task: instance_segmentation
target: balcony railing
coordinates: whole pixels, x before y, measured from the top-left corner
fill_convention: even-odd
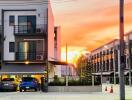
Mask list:
[[[47,52],[16,52],[15,55],[15,60],[18,61],[35,61],[33,62],[41,61],[45,61],[47,58]]]
[[[39,35],[46,35],[47,31],[47,25],[45,24],[41,25],[14,25],[14,34],[17,35],[29,35],[33,36],[36,35],[34,36]]]

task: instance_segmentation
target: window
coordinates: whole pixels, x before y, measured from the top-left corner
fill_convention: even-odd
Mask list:
[[[26,33],[33,33],[31,34],[35,33],[36,29],[36,16],[32,15],[33,16],[18,16],[18,22],[19,28],[19,32]]]
[[[15,43],[13,42],[9,42],[9,52],[15,52]]]
[[[31,41],[27,42],[18,42],[18,46],[17,51],[18,49],[18,55],[17,59],[20,60],[35,60],[36,58],[36,42],[34,41]]]
[[[9,25],[12,26],[15,24],[15,17],[13,16],[9,16]]]

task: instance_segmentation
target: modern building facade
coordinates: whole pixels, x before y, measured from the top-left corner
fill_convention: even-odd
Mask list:
[[[119,62],[118,58],[119,54],[119,41],[116,39],[96,49],[91,52],[91,60],[92,72],[95,77],[99,77],[98,76],[102,77],[102,82],[111,81],[115,80],[116,76],[116,72],[118,72],[118,68]]]
[[[113,84],[119,83],[119,70],[118,70],[120,65],[119,54],[120,56],[119,51],[119,45],[120,47],[119,41],[120,40],[116,39],[112,41],[92,51],[90,55],[91,55],[89,60],[87,61],[91,63],[92,71],[92,75],[96,78],[100,77],[102,80],[102,82],[108,82],[115,83]],[[131,49],[132,51],[132,32],[130,32],[125,35],[125,63],[126,61],[125,65],[126,65],[124,69],[125,80],[126,84],[130,84],[131,86],[132,77],[131,79],[132,73],[131,75],[132,69],[131,71],[132,67],[132,59],[131,57],[132,53]]]
[[[3,76],[7,75],[8,77],[11,75],[17,76],[30,75],[37,75],[38,77],[47,76],[51,76],[47,74],[49,69],[53,69],[54,68],[50,68],[48,61],[54,60],[51,58],[55,58],[60,55],[60,40],[60,33],[56,32],[56,35],[54,31],[55,30],[59,29],[57,28],[54,29],[54,19],[50,3],[50,0],[28,0],[24,1],[16,0],[0,0],[0,23],[1,27],[0,36],[1,42],[0,46],[1,62],[1,68],[0,72],[1,76]],[[57,38],[55,41],[55,36],[57,36]],[[56,42],[56,47],[55,45]]]

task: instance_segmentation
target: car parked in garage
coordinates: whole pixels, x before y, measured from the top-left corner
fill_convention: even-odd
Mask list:
[[[40,85],[39,81],[35,78],[31,77],[23,77],[21,82],[19,86],[19,91],[21,92],[29,90],[33,90],[36,91],[40,90]]]
[[[18,85],[18,83],[16,79],[14,78],[6,78],[2,79],[2,81],[0,83],[0,91],[17,91]]]

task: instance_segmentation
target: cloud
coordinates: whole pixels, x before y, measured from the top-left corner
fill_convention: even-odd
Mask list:
[[[118,35],[119,31],[119,9],[118,4],[114,4],[114,2],[110,3],[110,0],[109,1],[110,5],[106,2],[102,2],[105,0],[99,0],[101,2],[95,2],[98,1],[98,0],[94,0],[93,4],[96,4],[97,6],[92,7],[92,3],[90,7],[87,6],[87,9],[85,4],[83,8],[83,6],[76,10],[71,8],[71,10],[69,10],[70,8],[65,12],[59,12],[55,14],[56,16],[56,23],[61,25],[62,29],[62,46],[63,46],[67,43],[71,46],[76,46],[81,47],[81,46],[85,47],[86,46],[90,50],[94,49],[99,46],[110,41]],[[130,26],[132,25],[132,10],[131,12],[132,6],[132,2],[128,2],[130,3],[126,3],[125,8],[125,32],[129,31],[131,30]],[[94,40],[99,40],[103,42],[101,43],[100,43],[97,41]],[[88,5],[90,5],[91,2],[90,1]],[[107,5],[107,3],[108,4],[108,8]]]

